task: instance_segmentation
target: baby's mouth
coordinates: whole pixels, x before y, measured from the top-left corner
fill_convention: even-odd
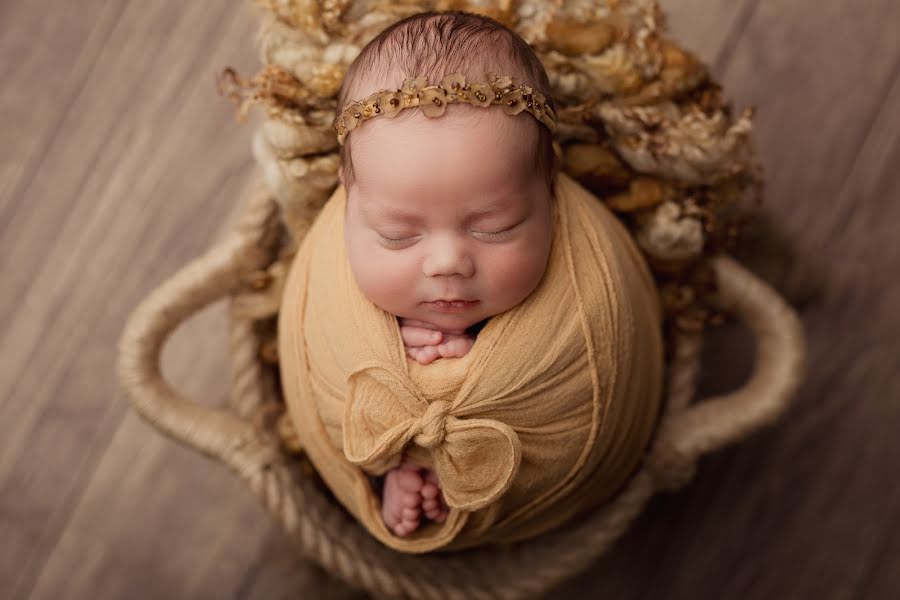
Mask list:
[[[456,312],[468,310],[478,304],[479,300],[436,300],[425,304],[436,310],[443,312]]]

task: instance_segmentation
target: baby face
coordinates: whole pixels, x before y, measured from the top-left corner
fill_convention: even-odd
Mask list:
[[[551,193],[542,174],[536,172],[532,164],[537,123],[528,123],[529,115],[507,115],[500,110],[452,106],[438,119],[415,114],[410,118],[374,119],[353,131],[352,155],[354,178],[348,193],[344,232],[350,266],[359,288],[373,303],[395,316],[424,321],[442,330],[460,330],[516,306],[536,288],[546,268],[552,238]],[[445,300],[463,300],[471,302],[448,304]]]

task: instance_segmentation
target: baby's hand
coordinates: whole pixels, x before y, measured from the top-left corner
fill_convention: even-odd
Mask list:
[[[474,344],[475,336],[467,333],[463,329],[449,330],[440,330],[435,326],[427,322],[411,319],[399,318],[400,332],[408,355],[421,364],[426,365],[439,358],[460,357],[465,356]]]

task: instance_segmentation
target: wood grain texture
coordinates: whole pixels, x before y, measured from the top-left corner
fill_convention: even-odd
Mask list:
[[[897,555],[883,552],[899,544],[886,525],[896,521],[898,509],[895,461],[900,452],[893,426],[899,417],[900,337],[898,330],[898,243],[888,231],[898,222],[897,134],[900,130],[894,110],[900,47],[883,23],[900,18],[896,4],[885,0],[862,11],[846,2],[758,4],[719,75],[737,106],[757,105],[757,143],[767,171],[767,209],[794,246],[796,263],[756,266],[763,272],[778,273],[775,283],[785,291],[815,271],[826,287],[807,299],[802,315],[810,343],[809,376],[783,421],[737,446],[704,459],[696,483],[675,496],[660,496],[612,555],[564,590],[586,590],[644,598],[738,597],[742,598],[893,597]],[[752,366],[745,333],[731,327],[710,336],[701,390],[722,391],[740,382]]]
[[[115,347],[126,317],[145,294],[208,247],[227,224],[254,171],[248,143],[252,125],[235,124],[233,107],[215,94],[213,74],[228,64],[248,74],[257,68],[252,44],[256,20],[246,3],[13,0],[0,6],[0,203],[0,440],[0,588],[12,598],[264,598],[361,596],[302,560],[243,485],[223,467],[163,437],[132,412],[114,380]],[[900,450],[895,424],[900,420],[900,247],[894,231],[900,219],[900,120],[900,41],[891,25],[900,21],[900,6],[894,0],[769,3],[752,0],[664,0],[674,35],[711,65],[737,107],[758,106],[756,139],[768,176],[766,208],[782,235],[742,249],[749,264],[802,306],[810,344],[809,377],[785,419],[747,441],[702,460],[696,481],[679,493],[658,496],[610,554],[547,597],[697,598],[893,598],[900,583],[900,493],[895,466]],[[181,391],[205,403],[223,404],[227,393],[225,307],[218,303],[179,328],[163,354],[163,369]],[[738,385],[752,366],[747,333],[729,326],[709,337],[701,389],[709,395]]]
[[[5,25],[0,30],[0,76],[5,83],[0,99],[0,118],[4,140],[15,140],[15,144],[3,143],[0,149],[0,231],[5,231],[13,222],[12,214],[26,207],[19,200],[34,180],[59,130],[59,124],[68,112],[69,104],[63,103],[80,92],[123,8],[121,4],[96,0],[76,3],[63,3],[52,0],[36,0],[25,7],[23,3],[3,3],[0,18]]]
[[[134,418],[115,381],[115,348],[126,316],[148,291],[207,247],[244,190],[252,168],[248,127],[235,124],[234,107],[215,93],[214,74],[227,64],[252,69],[257,61],[245,40],[252,40],[256,22],[246,7],[210,6],[196,3],[99,3],[95,9],[58,2],[38,9],[64,17],[53,23],[53,36],[82,42],[88,51],[37,44],[18,50],[21,60],[41,65],[40,76],[11,65],[7,90],[27,90],[29,94],[4,100],[28,114],[27,95],[40,96],[40,79],[65,80],[76,55],[89,57],[77,83],[32,106],[35,122],[53,124],[39,150],[30,150],[28,131],[14,129],[13,156],[27,167],[2,171],[26,174],[0,188],[18,190],[5,217],[0,245],[4,286],[0,316],[4,331],[0,369],[0,422],[4,439],[0,456],[0,494],[3,504],[0,586],[16,595],[92,597],[92,589],[109,590],[109,598],[142,590],[141,573],[161,586],[148,589],[167,595],[204,587],[209,595],[221,581],[239,580],[267,521],[257,520],[257,528],[222,528],[220,524],[262,516],[258,504],[221,469],[172,444]],[[174,378],[200,397],[223,397],[224,343],[206,347],[224,325],[222,318],[199,329],[169,362]],[[166,549],[174,545],[218,565],[211,571]],[[211,501],[205,524],[183,526],[199,516],[195,502],[205,496]],[[5,23],[17,23],[16,12],[29,14],[33,6],[19,3]],[[186,528],[196,535],[191,546],[173,537]],[[216,502],[222,493],[242,494],[232,503]],[[179,504],[186,510],[183,521],[169,522]],[[132,458],[142,450],[157,447],[141,461]],[[4,40],[23,35],[14,27]],[[131,488],[120,484],[128,476],[135,479]],[[172,485],[160,486],[163,471]]]
[[[659,0],[659,4],[664,11],[671,35],[711,67],[714,72],[721,72],[722,68],[730,59],[740,35],[754,11],[757,4],[756,0],[742,0],[731,2],[716,0]]]

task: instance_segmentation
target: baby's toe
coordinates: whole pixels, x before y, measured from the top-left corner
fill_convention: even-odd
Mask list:
[[[400,510],[398,510],[398,515],[405,508],[418,508],[421,504],[421,498],[418,494],[412,493],[401,493],[399,499]]]
[[[425,501],[422,506],[422,510],[427,518],[438,522],[442,522],[446,519],[447,509],[439,500],[435,499],[433,500]]]
[[[403,508],[394,531],[399,535],[404,536],[418,529],[420,522],[421,512],[417,505],[415,508],[405,507]]]
[[[421,488],[420,493],[425,500],[438,498],[440,492],[439,488],[434,483],[430,481],[426,481]]]
[[[398,485],[404,492],[418,494],[423,486],[424,480],[417,470],[406,468],[402,468],[396,471],[396,476]]]

